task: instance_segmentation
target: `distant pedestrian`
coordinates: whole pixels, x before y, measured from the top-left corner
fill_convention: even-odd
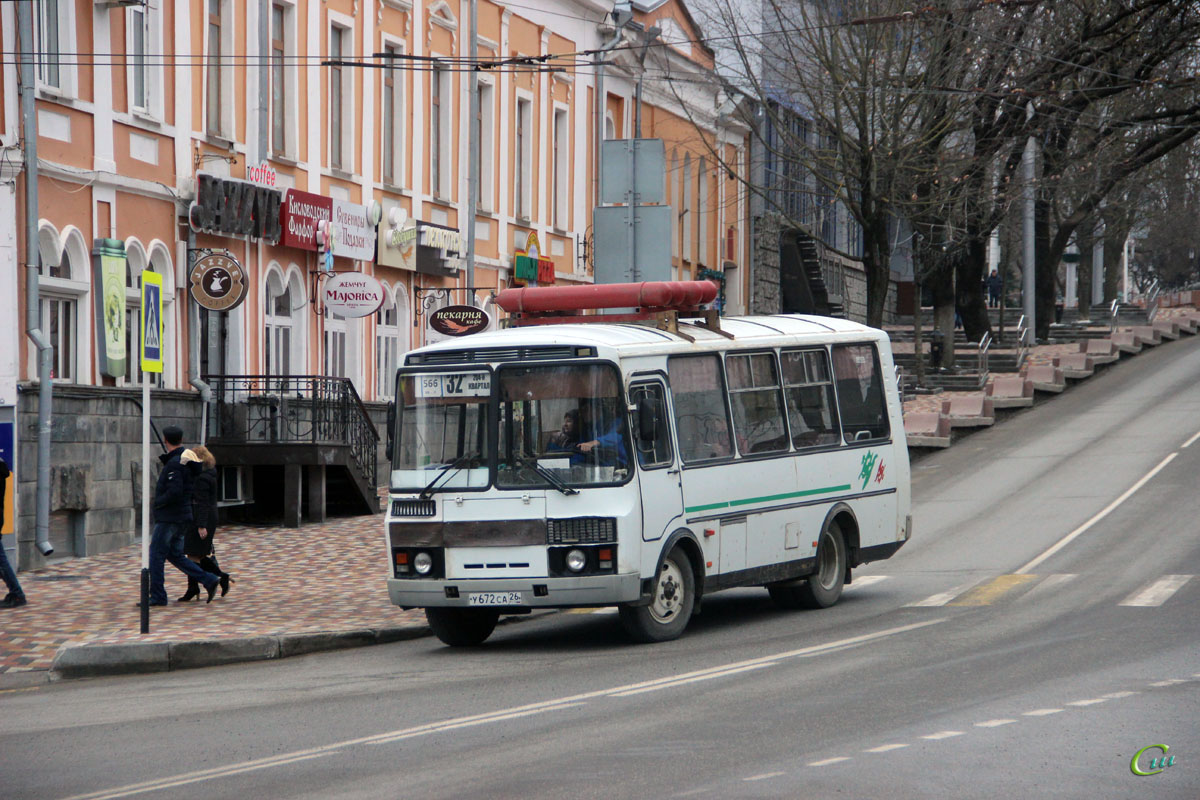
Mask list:
[[[991,309],[999,307],[1003,286],[1003,282],[996,269],[993,269],[987,279],[986,283],[988,294],[988,305]]]
[[[219,576],[221,596],[226,595],[233,580],[228,573],[221,570],[214,553],[214,539],[217,526],[218,500],[218,478],[213,454],[204,446],[198,446],[186,451],[181,459],[188,458],[187,451],[200,461],[201,472],[194,478],[192,500],[193,524],[185,535],[184,550],[187,557],[206,571]],[[196,578],[189,576],[187,593],[177,599],[182,603],[199,597],[199,584]]]
[[[194,578],[207,589],[209,603],[219,587],[219,577],[203,569],[184,555],[184,538],[193,521],[192,506],[192,486],[194,473],[199,471],[198,459],[184,449],[182,442],[183,434],[181,429],[174,425],[163,428],[163,441],[169,451],[160,456],[163,465],[157,480],[154,501],[154,525],[149,552],[150,591],[149,606],[167,606],[163,562],[168,561],[190,578]],[[186,451],[189,456],[188,463],[181,460]]]
[[[2,543],[0,541],[0,575],[8,589],[8,593],[0,602],[0,607],[7,608],[13,608],[27,605],[27,600],[4,550]],[[7,479],[11,473],[8,464],[4,459],[0,457],[0,530],[4,524],[4,508],[6,493]]]

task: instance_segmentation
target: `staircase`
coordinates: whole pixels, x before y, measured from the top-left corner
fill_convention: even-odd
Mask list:
[[[359,514],[378,512],[377,473],[378,434],[352,384],[348,379],[322,376],[286,376],[218,375],[203,377],[215,394],[209,409],[207,444],[223,466],[246,466],[258,469],[282,468],[284,475],[284,522],[299,524],[300,508],[306,506],[310,520],[324,519],[327,507]],[[302,473],[308,473],[308,481],[302,481]]]
[[[800,313],[845,318],[843,297],[830,294],[821,269],[820,247],[815,239],[800,230],[790,230],[780,235],[780,254],[782,309],[783,313]]]

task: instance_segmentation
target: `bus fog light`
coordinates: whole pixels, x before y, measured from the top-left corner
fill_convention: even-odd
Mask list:
[[[429,574],[433,566],[433,560],[429,553],[425,552],[420,552],[413,558],[413,567],[418,574],[424,575]]]
[[[580,572],[585,568],[587,561],[585,553],[579,549],[572,549],[566,554],[565,563],[568,569],[574,572]]]

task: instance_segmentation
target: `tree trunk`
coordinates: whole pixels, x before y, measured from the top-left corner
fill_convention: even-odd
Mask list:
[[[967,252],[957,260],[956,273],[958,308],[962,317],[965,334],[968,341],[981,342],[983,336],[991,330],[985,298],[983,281],[986,274],[987,254],[987,241],[976,236],[969,236]]]
[[[1114,224],[1106,227],[1105,233],[1104,256],[1104,297],[1106,304],[1117,298],[1119,284],[1122,276],[1121,261],[1121,254],[1124,247],[1127,232],[1126,227]]]
[[[882,327],[890,281],[890,252],[886,220],[875,220],[863,227],[864,249],[863,263],[867,282],[867,325],[877,328]]]
[[[1080,225],[1076,231],[1075,236],[1080,259],[1076,264],[1077,286],[1077,301],[1081,319],[1090,317],[1090,308],[1092,304],[1092,277],[1090,256],[1084,255],[1092,253],[1094,225],[1090,219]],[[1088,267],[1084,269],[1085,257]]]
[[[949,367],[954,364],[954,330],[955,298],[953,272],[946,279],[934,281],[931,286],[934,311],[934,327],[942,333],[944,346],[942,363],[938,364],[930,364],[935,368],[942,366]]]

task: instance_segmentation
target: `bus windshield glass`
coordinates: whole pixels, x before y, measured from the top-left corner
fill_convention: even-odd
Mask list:
[[[630,477],[630,450],[620,379],[614,365],[590,364],[586,365],[550,365],[505,367],[498,370],[499,420],[497,485],[502,488],[592,485],[622,483]]]
[[[483,489],[489,485],[490,460],[487,448],[488,412],[491,396],[492,375],[489,371],[401,374],[399,377],[397,412],[397,440],[394,450],[390,486],[394,490],[434,492],[443,489]]]

